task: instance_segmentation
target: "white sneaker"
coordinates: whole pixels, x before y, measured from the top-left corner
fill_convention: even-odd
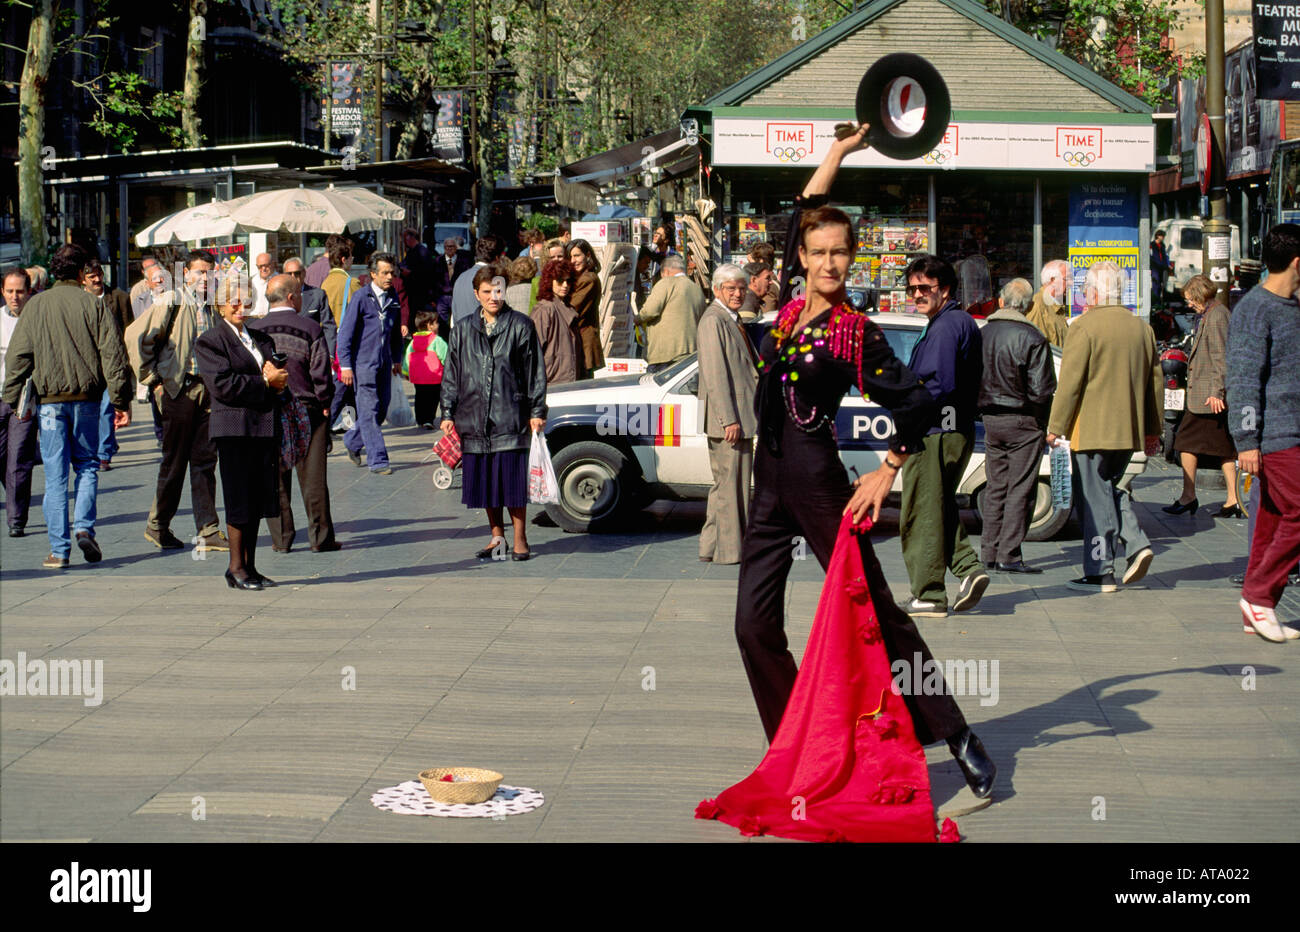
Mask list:
[[[1256,634],[1268,641],[1275,643],[1283,643],[1287,640],[1300,636],[1300,632],[1296,632],[1294,636],[1290,636],[1292,629],[1282,625],[1278,622],[1273,608],[1252,604],[1241,598],[1239,603],[1244,623],[1251,626]]]
[[[1129,585],[1140,581],[1147,573],[1153,558],[1153,550],[1148,547],[1137,552],[1128,562],[1122,581],[1123,585]]]
[[[914,597],[899,605],[910,617],[945,618],[949,615],[946,607],[936,602],[930,601],[924,601]]]

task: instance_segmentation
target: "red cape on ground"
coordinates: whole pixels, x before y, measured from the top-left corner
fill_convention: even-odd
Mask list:
[[[768,753],[752,775],[696,808],[698,818],[716,818],[739,828],[743,835],[770,835],[813,841],[892,842],[935,842],[937,832],[925,757],[903,699],[893,691],[890,665],[863,569],[857,534],[867,532],[871,523],[855,526],[847,514],[841,525],[810,636],[789,703]]]

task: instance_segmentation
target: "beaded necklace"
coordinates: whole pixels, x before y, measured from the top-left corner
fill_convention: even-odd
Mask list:
[[[834,357],[852,363],[860,391],[862,390],[861,365],[865,329],[867,320],[865,316],[847,304],[839,304],[832,309],[831,317],[824,329],[818,327],[807,346],[810,354],[813,346],[825,346]],[[833,412],[821,412],[813,405],[807,418],[799,414],[793,382],[798,379],[798,371],[791,371],[782,375],[784,401],[793,423],[802,431],[810,433],[818,430],[831,420]],[[789,303],[781,312],[772,332],[778,353],[784,342],[792,337],[795,324],[807,304],[803,298]],[[801,334],[808,332],[806,326]]]

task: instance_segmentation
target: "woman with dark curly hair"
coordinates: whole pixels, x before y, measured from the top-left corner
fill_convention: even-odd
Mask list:
[[[581,336],[576,312],[567,300],[572,290],[574,271],[572,266],[566,259],[549,260],[542,270],[538,291],[538,299],[531,316],[542,345],[548,386],[576,381],[584,372]]]
[[[574,239],[568,245],[568,258],[574,270],[575,276],[570,302],[578,318],[583,350],[583,364],[588,377],[605,365],[600,335],[599,311],[601,300],[601,287],[599,279],[600,265],[590,244],[584,239]]]

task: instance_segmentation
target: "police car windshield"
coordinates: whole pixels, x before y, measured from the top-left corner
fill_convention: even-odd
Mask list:
[[[695,364],[696,360],[696,355],[691,355],[668,367],[652,374],[652,377],[657,385],[662,386],[674,379],[687,369]]]

